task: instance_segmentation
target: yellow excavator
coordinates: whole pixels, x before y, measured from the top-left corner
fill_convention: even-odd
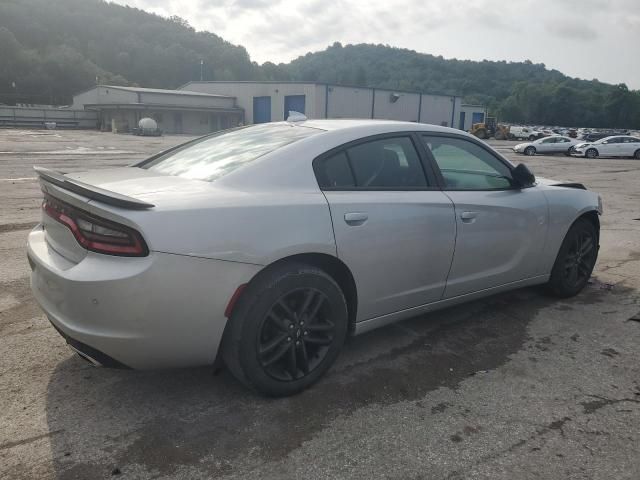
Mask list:
[[[497,140],[505,140],[510,138],[509,126],[498,124],[495,117],[486,117],[485,122],[473,124],[469,132],[478,138],[483,139],[487,139],[493,137]]]

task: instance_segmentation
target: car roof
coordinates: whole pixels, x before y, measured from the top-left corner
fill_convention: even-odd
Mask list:
[[[366,119],[309,119],[309,120],[290,122],[277,122],[280,123],[293,124],[299,126],[319,129],[327,131],[333,131],[351,129],[364,129],[371,127],[376,130],[386,127],[390,127],[392,131],[399,131],[403,130],[412,131],[424,131],[450,133],[466,133],[461,130],[437,125],[414,122],[388,120]]]

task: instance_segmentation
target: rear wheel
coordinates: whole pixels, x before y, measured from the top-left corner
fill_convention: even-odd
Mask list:
[[[241,382],[260,393],[271,396],[285,396],[300,392],[314,383],[328,370],[337,357],[346,337],[348,322],[346,302],[338,284],[325,272],[315,267],[297,263],[282,265],[262,274],[252,282],[243,294],[230,319],[229,332],[224,334],[223,357],[229,369]]]
[[[536,148],[532,146],[528,146],[524,151],[525,155],[530,156],[534,156],[536,153]]]
[[[598,249],[598,233],[596,227],[589,220],[581,218],[574,223],[569,230],[562,244],[553,267],[548,286],[551,292],[558,297],[565,298],[578,294],[586,285],[591,275],[597,259]]]
[[[593,159],[598,157],[598,152],[596,149],[592,148],[591,148],[587,150],[585,154],[586,157],[589,158]]]
[[[638,149],[634,154],[634,158],[640,160],[640,149]]]

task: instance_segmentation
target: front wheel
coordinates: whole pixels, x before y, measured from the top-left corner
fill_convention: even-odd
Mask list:
[[[586,151],[585,156],[588,158],[593,159],[598,157],[598,152],[596,149],[592,148],[591,148]]]
[[[571,297],[578,294],[586,285],[591,275],[597,259],[598,249],[598,232],[594,224],[585,218],[580,218],[569,229],[561,246],[552,270],[548,286],[551,292],[556,296],[563,298]]]
[[[259,275],[245,290],[231,316],[223,345],[223,357],[227,366],[237,379],[256,391],[269,396],[286,396],[300,392],[315,383],[333,364],[346,338],[348,322],[348,316],[345,298],[338,284],[325,272],[315,267],[298,263],[281,265]]]
[[[534,156],[536,153],[536,148],[532,146],[528,146],[524,151],[525,155],[530,156]]]

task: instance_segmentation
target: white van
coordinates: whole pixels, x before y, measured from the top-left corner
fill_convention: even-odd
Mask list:
[[[509,130],[510,138],[515,139],[526,139],[532,141],[541,137],[545,136],[540,132],[528,127],[515,126],[511,126]]]

